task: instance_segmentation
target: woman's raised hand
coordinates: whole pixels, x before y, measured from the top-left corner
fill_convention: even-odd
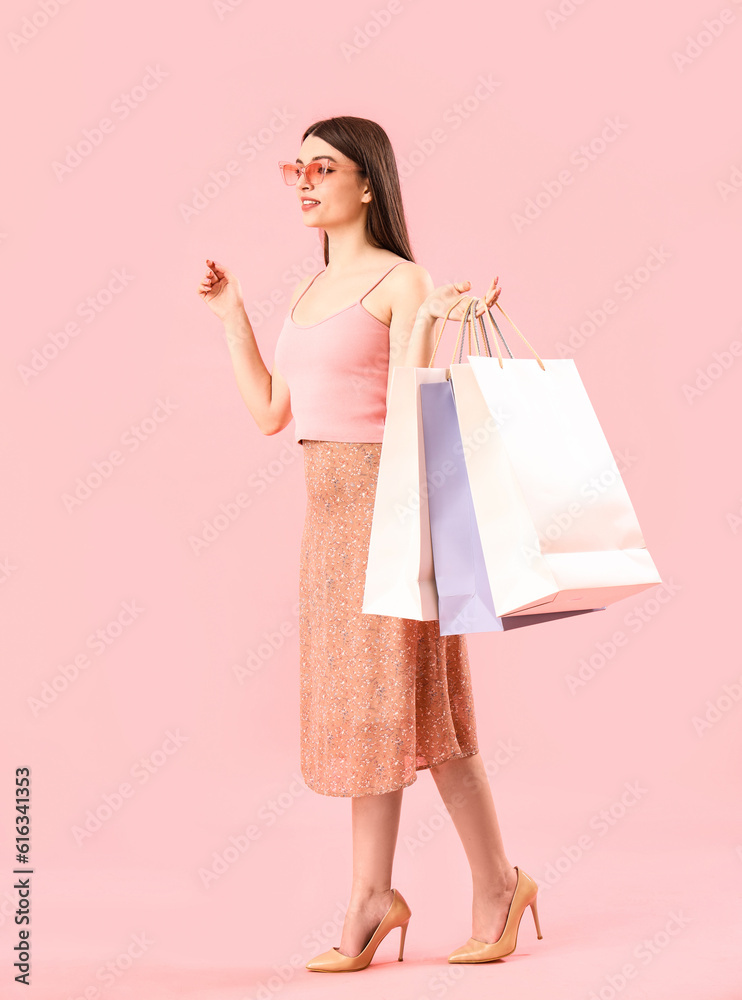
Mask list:
[[[449,318],[454,321],[463,319],[465,309],[468,301],[472,296],[468,293],[472,283],[468,280],[440,286],[430,293],[419,308],[433,319],[444,318],[453,304],[457,303],[449,314]],[[495,277],[484,296],[477,298],[475,306],[475,315],[479,316],[496,301],[501,291],[498,285],[499,277]]]
[[[203,301],[207,303],[217,317],[223,321],[236,311],[244,307],[243,295],[240,283],[236,275],[214,260],[206,259],[207,270],[197,290]]]

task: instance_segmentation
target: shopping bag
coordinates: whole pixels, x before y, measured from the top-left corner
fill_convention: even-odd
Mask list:
[[[497,306],[536,357],[529,359],[502,358],[498,344],[496,357],[470,353],[467,364],[451,364],[450,371],[471,492],[494,605],[501,617],[606,606],[662,582],[645,544],[638,520],[617,466],[573,359],[541,360],[497,302]],[[490,309],[484,311],[504,342]]]
[[[447,380],[420,385],[421,404],[430,526],[441,635],[501,631],[604,609],[594,608],[541,614],[501,617],[497,615],[492,597],[471,494],[451,382]],[[471,300],[463,321],[475,323]]]
[[[428,488],[427,493],[435,580],[438,597],[438,613],[441,635],[447,635],[502,630],[502,624],[495,612],[473,508],[450,381],[444,381],[420,385],[424,448]]]
[[[422,620],[438,619],[438,601],[434,575],[426,490],[426,480],[419,387],[422,383],[445,380],[445,369],[394,366],[393,370],[381,449],[369,545],[362,612]]]
[[[420,394],[420,385],[447,380],[448,369],[432,367],[443,330],[442,326],[432,356],[427,367],[397,366],[393,368],[383,435],[368,552],[362,612],[422,620],[438,619],[438,598],[435,580],[430,530]],[[458,331],[461,338],[466,318],[464,314]],[[447,312],[444,325],[458,300]]]

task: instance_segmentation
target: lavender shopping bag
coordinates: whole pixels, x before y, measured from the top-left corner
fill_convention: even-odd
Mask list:
[[[494,606],[472,498],[451,381],[420,384],[420,391],[428,501],[435,581],[438,594],[440,635],[502,631],[601,609],[582,609],[552,613],[499,617]]]

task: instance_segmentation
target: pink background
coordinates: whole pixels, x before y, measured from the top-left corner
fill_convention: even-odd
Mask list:
[[[4,179],[0,234],[4,291],[2,579],[3,663],[0,839],[0,994],[14,997],[13,774],[18,765],[32,770],[32,998],[246,998],[331,996],[574,998],[737,998],[742,860],[738,780],[742,681],[736,629],[742,495],[736,434],[742,373],[739,268],[742,168],[738,107],[742,5],[699,2],[585,4],[552,3],[281,3],[101,4],[29,0],[3,7]],[[338,942],[350,886],[350,801],[309,792],[298,779],[298,557],[304,510],[303,465],[292,424],[276,437],[262,436],[238,394],[221,325],[195,293],[208,256],[236,271],[267,367],[294,285],[323,266],[315,231],[304,231],[294,192],[278,178],[277,159],[294,159],[307,124],[338,113],[373,118],[386,129],[397,153],[414,252],[437,284],[469,277],[477,295],[499,274],[502,304],[545,359],[582,327],[570,348],[617,460],[664,584],[595,615],[530,629],[469,637],[478,726],[509,856],[539,881],[542,942],[526,913],[515,954],[500,964],[449,967],[445,957],[470,934],[470,878],[463,850],[427,772],[405,794],[394,881],[414,910],[402,966],[393,933],[364,975],[336,978],[306,972],[305,960]],[[68,512],[63,498],[115,450],[121,458],[87,499]],[[191,542],[241,492],[251,503],[198,554]],[[208,889],[198,874],[229,848],[233,837],[245,848]],[[87,131],[99,140],[60,180],[53,167]],[[233,160],[239,170],[187,219],[183,209]],[[98,830],[78,842],[74,831],[107,802],[116,804]],[[57,677],[65,669],[71,679],[42,710],[30,707]],[[593,676],[574,692],[567,681],[593,656]],[[516,225],[530,198],[541,205],[527,225]],[[108,640],[98,653],[86,643],[99,628]],[[688,400],[686,391],[711,366],[704,388]],[[639,783],[640,795],[621,807],[625,786]],[[110,962],[117,971],[108,985],[97,973]],[[665,259],[653,271],[643,266],[656,250]],[[600,146],[608,121],[620,130]],[[117,623],[127,603],[140,610]],[[617,630],[628,640],[610,653]]]

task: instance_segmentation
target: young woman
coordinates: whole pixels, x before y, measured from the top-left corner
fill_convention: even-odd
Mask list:
[[[353,874],[351,896],[339,945],[306,963],[312,971],[350,971],[366,968],[383,936],[400,926],[400,961],[411,910],[391,883],[403,788],[416,781],[416,771],[429,768],[461,839],[471,868],[473,883],[472,938],[448,958],[452,962],[488,962],[514,951],[520,917],[529,904],[536,922],[536,883],[507,859],[485,769],[478,748],[465,635],[441,636],[438,621],[420,621],[361,613],[365,574],[388,391],[395,365],[424,367],[430,362],[437,318],[463,319],[469,280],[435,287],[427,271],[412,260],[394,153],[385,131],[372,120],[346,116],[317,121],[304,132],[296,163],[279,163],[284,180],[294,188],[304,225],[320,230],[326,267],[295,286],[277,343],[272,374],[264,365],[248,318],[238,277],[212,259],[197,292],[223,322],[240,393],[263,434],[278,434],[294,417],[296,438],[303,444],[307,505],[300,560],[300,661],[301,770],[308,787],[321,794],[352,797]],[[478,316],[500,295],[496,277],[484,297],[475,301]]]

